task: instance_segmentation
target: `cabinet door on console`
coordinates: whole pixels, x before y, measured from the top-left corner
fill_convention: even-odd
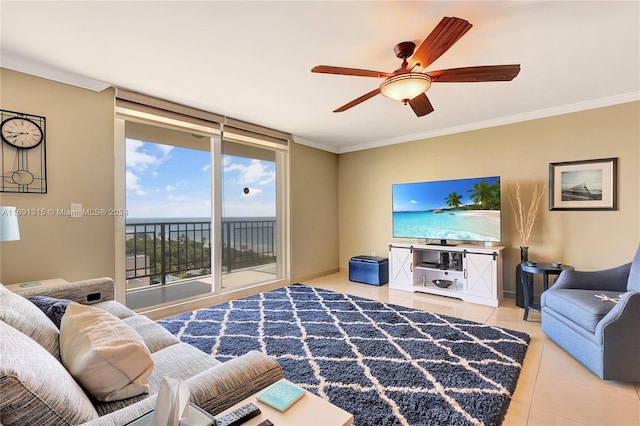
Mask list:
[[[389,279],[390,285],[396,285],[409,287],[413,286],[413,249],[408,247],[394,247],[396,246],[390,248],[390,275]]]
[[[497,282],[496,274],[497,268],[497,262],[493,255],[486,254],[477,254],[467,253],[465,259],[465,267],[467,274],[467,286],[464,294],[495,299],[496,298]]]

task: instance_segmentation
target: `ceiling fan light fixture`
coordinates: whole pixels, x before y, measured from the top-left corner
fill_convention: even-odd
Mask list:
[[[411,72],[408,72],[389,77],[383,81],[380,86],[381,94],[389,98],[406,103],[417,96],[418,96],[427,91],[431,85],[431,79],[427,74]]]

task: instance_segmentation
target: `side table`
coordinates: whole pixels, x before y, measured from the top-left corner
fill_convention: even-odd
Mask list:
[[[280,412],[263,403],[257,401],[257,395],[264,392],[265,388],[219,414],[216,417],[220,416],[236,409],[248,403],[253,403],[260,408],[261,414],[247,421],[243,426],[256,426],[268,419],[276,426],[349,426],[353,424],[353,415],[308,391],[307,390],[305,395],[284,412]]]
[[[560,264],[559,266],[555,266],[551,263],[541,262],[530,262],[534,264],[528,266],[526,262],[521,264],[522,277],[521,281],[523,290],[524,306],[524,315],[523,319],[527,321],[529,310],[540,312],[541,308],[540,304],[533,304],[533,286],[529,288],[529,280],[528,278],[529,274],[541,274],[543,277],[543,292],[547,290],[549,286],[549,275],[558,275],[565,270],[574,270],[575,268],[570,265]],[[531,280],[532,284],[535,280]]]
[[[13,292],[14,292],[31,288],[49,286],[68,283],[68,281],[61,278],[55,278],[51,279],[21,283],[11,284],[5,285],[6,288]]]

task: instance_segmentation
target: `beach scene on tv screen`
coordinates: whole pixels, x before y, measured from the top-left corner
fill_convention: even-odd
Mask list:
[[[500,177],[488,177],[440,181],[394,184],[392,188],[393,212],[393,236],[397,238],[417,238],[468,241],[500,241]]]

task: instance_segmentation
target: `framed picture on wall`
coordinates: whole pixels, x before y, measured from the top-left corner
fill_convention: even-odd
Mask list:
[[[617,210],[617,158],[550,163],[549,170],[549,210]]]

